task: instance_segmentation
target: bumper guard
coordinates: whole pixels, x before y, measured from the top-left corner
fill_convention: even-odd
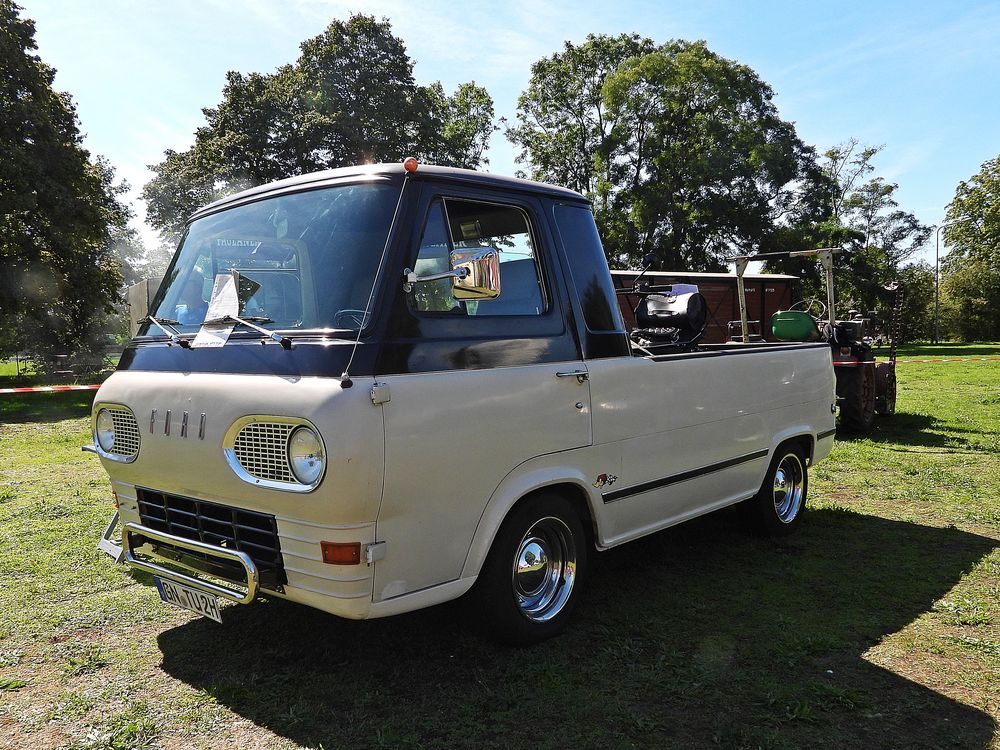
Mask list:
[[[158,531],[134,522],[125,523],[123,535],[124,560],[132,567],[181,584],[242,604],[247,604],[254,600],[259,590],[259,576],[257,567],[253,561],[246,553],[236,550],[232,550]],[[169,569],[156,563],[140,560],[133,551],[131,533],[152,541],[203,554],[223,560],[237,563],[245,570],[247,591],[244,595],[238,591]]]

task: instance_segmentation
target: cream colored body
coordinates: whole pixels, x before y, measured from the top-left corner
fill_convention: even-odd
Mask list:
[[[604,549],[752,496],[760,486],[775,447],[788,438],[806,438],[812,445],[812,464],[828,454],[833,438],[815,439],[832,429],[833,376],[828,348],[778,346],[744,353],[601,359],[519,367],[386,376],[376,381],[388,387],[389,402],[373,404],[371,378],[357,378],[347,390],[335,379],[251,375],[118,372],[101,387],[95,403],[127,405],[137,417],[142,441],[137,460],[126,464],[102,459],[118,496],[122,522],[139,522],[135,486],[275,515],[288,583],[280,596],[350,618],[380,617],[460,597],[474,584],[499,526],[515,502],[534,490],[559,485],[586,499],[597,546]],[[237,477],[224,458],[222,443],[233,422],[251,415],[300,418],[315,424],[325,443],[328,463],[323,481],[310,493],[295,493],[252,486]],[[322,563],[319,541],[384,543],[384,557],[370,564],[334,565]],[[608,502],[607,495],[765,451],[760,457]],[[182,438],[177,421],[183,413],[206,416],[203,439],[191,428]],[[165,435],[165,411],[173,414],[173,428]],[[589,378],[556,376],[584,370]],[[615,478],[598,487],[600,475]]]

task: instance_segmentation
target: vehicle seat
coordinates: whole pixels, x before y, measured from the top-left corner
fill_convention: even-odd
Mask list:
[[[637,327],[630,334],[632,341],[645,348],[674,348],[685,350],[694,347],[704,334],[707,320],[707,306],[704,296],[697,292],[688,292],[679,294],[649,294],[641,300],[635,312]]]

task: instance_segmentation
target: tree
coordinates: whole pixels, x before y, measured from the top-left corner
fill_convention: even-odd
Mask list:
[[[490,135],[496,130],[492,100],[486,90],[472,83],[461,84],[453,95],[447,95],[440,83],[418,87],[412,75],[413,64],[401,40],[392,34],[389,21],[355,14],[346,21],[333,21],[323,33],[302,43],[300,59],[269,74],[228,72],[220,105],[204,109],[206,124],[196,130],[194,145],[185,152],[166,151],[164,160],[151,168],[157,175],[143,190],[150,222],[166,240],[177,240],[188,215],[202,205],[243,188],[313,171],[369,162],[401,160],[410,154],[438,164],[476,168],[487,162],[484,155]]]
[[[942,265],[942,301],[944,316],[950,330],[964,340],[1000,340],[1000,156],[984,163],[979,172],[968,180],[959,183],[954,198],[947,208],[946,220],[957,222],[942,231],[949,251]]]
[[[567,43],[562,52],[534,63],[530,84],[519,100],[518,125],[507,132],[510,140],[522,149],[518,161],[529,164],[532,177],[566,185],[591,197],[610,261],[616,265],[632,263],[652,251],[668,269],[718,270],[724,257],[735,253],[774,250],[781,227],[820,217],[826,180],[816,165],[813,150],[799,140],[792,124],[781,120],[772,101],[773,91],[750,68],[714,54],[703,42],[672,41],[659,46],[637,35],[590,35],[580,47]]]
[[[72,98],[51,88],[55,73],[34,53],[34,22],[20,17],[21,8],[9,0],[0,0],[0,153],[4,154],[0,164],[0,356],[19,351],[41,353],[73,350],[88,339],[103,314],[110,314],[119,298],[121,275],[112,251],[112,234],[127,225],[130,210],[118,199],[124,187],[115,184],[114,171],[105,160],[92,160],[83,147]]]
[[[423,108],[427,114],[423,123],[419,149],[431,163],[475,169],[488,161],[485,156],[491,135],[499,128],[494,124],[494,113],[493,102],[487,91],[473,82],[461,84],[453,96],[448,96],[438,81],[422,90],[421,95],[425,101]]]
[[[529,86],[519,97],[517,117],[520,124],[507,130],[507,138],[522,149],[517,162],[529,164],[532,178],[547,180],[593,197],[597,196],[599,182],[610,182],[610,136],[614,123],[607,111],[604,96],[604,85],[609,75],[629,60],[654,51],[656,47],[652,41],[636,35],[589,35],[586,42],[578,47],[566,41],[563,52],[533,63]]]
[[[895,196],[899,186],[873,174],[875,170],[873,161],[882,147],[862,146],[855,138],[826,150],[819,163],[829,181],[827,219],[797,226],[801,241],[800,247],[838,247],[846,251],[834,258],[838,308],[842,313],[851,308],[864,312],[876,312],[887,320],[894,296],[886,287],[898,282],[915,284],[913,289],[903,289],[908,320],[920,322],[921,330],[930,310],[916,311],[917,300],[926,306],[932,300],[924,296],[926,277],[919,266],[903,265],[928,239],[931,229],[919,222],[913,214],[899,209]],[[798,258],[771,264],[767,268],[797,275],[803,278],[807,296],[825,297],[825,284],[819,264],[811,259]]]
[[[902,288],[903,297],[901,314],[900,343],[906,343],[916,341],[931,341],[934,330],[934,269],[930,264],[921,261],[907,264],[900,268],[898,278]],[[890,308],[887,306],[882,316],[884,323],[888,325]]]

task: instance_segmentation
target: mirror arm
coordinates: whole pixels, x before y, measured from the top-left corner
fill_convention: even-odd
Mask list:
[[[404,277],[403,287],[405,292],[410,293],[414,284],[419,283],[434,281],[447,278],[464,279],[469,275],[469,269],[464,267],[455,270],[424,276],[418,276],[411,268],[406,268],[403,273]]]

